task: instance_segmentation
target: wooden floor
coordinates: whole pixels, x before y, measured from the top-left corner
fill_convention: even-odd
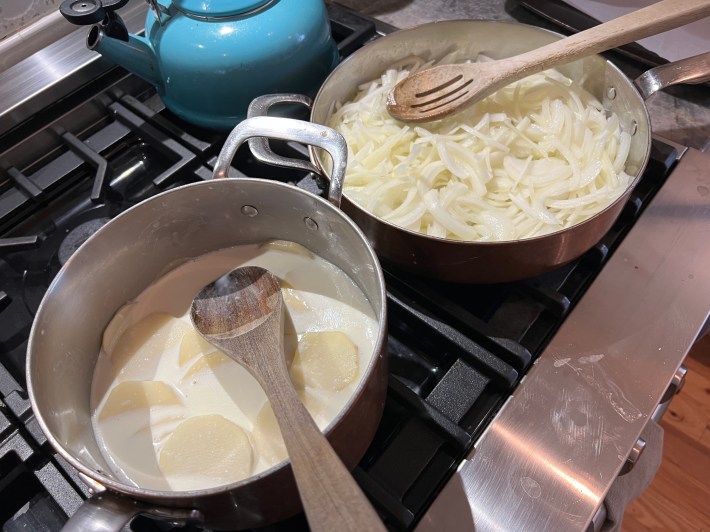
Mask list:
[[[695,345],[685,363],[688,369],[685,386],[673,400],[662,421],[664,431],[664,452],[662,466],[648,489],[627,508],[622,525],[623,532],[662,531],[710,531],[710,333]]]

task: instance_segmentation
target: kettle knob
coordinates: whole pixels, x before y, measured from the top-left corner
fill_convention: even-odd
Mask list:
[[[89,25],[102,22],[116,10],[126,5],[129,0],[64,0],[60,6],[60,12],[70,23],[78,25]]]

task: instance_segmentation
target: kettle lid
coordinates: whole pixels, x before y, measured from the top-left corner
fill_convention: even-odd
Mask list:
[[[179,10],[189,14],[206,17],[222,17],[241,14],[254,10],[263,6],[265,4],[270,3],[274,0],[174,0],[173,2]]]

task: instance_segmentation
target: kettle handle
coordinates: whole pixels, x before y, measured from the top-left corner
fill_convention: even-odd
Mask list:
[[[160,4],[159,0],[146,0],[149,5],[158,24],[160,26],[164,25],[167,21],[170,16],[168,9]]]

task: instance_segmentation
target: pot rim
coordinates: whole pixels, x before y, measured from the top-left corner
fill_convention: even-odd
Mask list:
[[[162,498],[187,503],[198,497],[204,497],[236,489],[262,479],[290,465],[290,461],[285,459],[265,470],[233,483],[198,490],[178,491],[147,489],[129,485],[93,470],[77,459],[52,433],[45,420],[45,415],[38,406],[36,401],[31,369],[34,358],[33,353],[34,338],[40,333],[38,324],[54,286],[60,282],[64,271],[70,267],[87,244],[102,237],[105,228],[111,226],[147,205],[160,201],[168,194],[183,194],[206,187],[239,186],[240,182],[256,183],[292,193],[302,194],[316,199],[324,207],[339,215],[355,233],[366,247],[376,280],[380,299],[382,304],[379,310],[378,332],[369,361],[355,390],[336,416],[322,432],[327,435],[339,424],[344,416],[364,392],[365,386],[375,370],[379,354],[387,339],[387,316],[386,293],[383,271],[373,248],[358,226],[342,211],[323,198],[293,185],[263,178],[240,178],[215,179],[186,184],[160,193],[142,201],[113,218],[85,241],[59,271],[48,288],[39,306],[31,328],[27,349],[26,372],[27,390],[33,412],[42,431],[53,448],[75,469],[93,481],[104,487],[140,500]],[[370,302],[376,314],[378,309]]]

